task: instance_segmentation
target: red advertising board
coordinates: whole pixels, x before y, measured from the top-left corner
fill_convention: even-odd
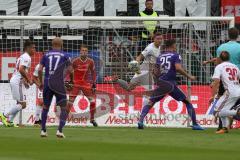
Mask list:
[[[142,94],[144,89],[140,87],[131,92],[127,92],[122,89],[116,84],[98,84],[97,91],[98,89],[98,95],[105,95],[99,98],[103,101],[101,108],[103,109],[108,106],[112,107],[111,111],[113,114],[115,108],[120,111],[125,113],[129,113],[129,106],[133,107],[132,109],[136,111],[141,111],[142,103]],[[208,99],[210,96],[210,90],[209,86],[197,85],[193,85],[195,86],[191,86],[191,99],[193,104],[196,109],[197,114],[206,114],[208,110]],[[0,53],[0,79],[3,80],[3,76],[10,78],[10,76],[15,66],[16,59],[20,56],[20,52],[8,52],[6,53]],[[166,113],[170,112],[181,113],[186,113],[186,110],[184,106],[181,102],[177,102],[169,97],[165,97],[160,103],[157,103],[155,108],[151,110],[151,113]],[[36,53],[32,58],[32,63],[30,73],[34,70],[34,68],[39,62],[41,57],[41,53]],[[183,85],[179,87],[187,94],[187,85]],[[79,107],[83,108],[86,103],[81,102]],[[106,106],[103,105],[106,104]]]
[[[143,98],[144,89],[142,87],[138,87],[134,90],[130,92],[125,91],[117,84],[97,84],[97,95],[98,103],[97,101],[98,106],[101,111],[109,110],[110,113],[118,113],[120,112],[124,114],[129,114],[133,113],[140,112],[142,108]],[[211,93],[209,86],[201,85],[195,85],[191,87],[191,97],[192,103],[195,109],[197,114],[204,114],[202,115],[208,114],[209,110],[209,106],[208,101]],[[167,114],[171,113],[180,114],[186,114],[186,107],[182,102],[178,102],[169,96],[167,96],[158,103],[156,103],[154,108],[149,113],[156,114]],[[88,102],[85,98],[81,97],[74,107],[72,112],[76,112],[76,110],[81,110],[81,112],[87,110],[88,106]],[[185,85],[178,86],[187,94],[187,86]]]
[[[222,15],[225,16],[235,16],[236,20],[236,23],[240,23],[240,0],[222,0],[221,3],[221,7]]]

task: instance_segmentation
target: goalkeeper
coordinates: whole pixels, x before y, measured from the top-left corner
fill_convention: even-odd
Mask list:
[[[75,99],[79,94],[81,92],[87,97],[90,103],[90,123],[95,127],[99,126],[98,125],[94,117],[96,110],[96,101],[95,103],[96,97],[95,93],[96,91],[96,74],[95,65],[93,59],[89,58],[88,55],[88,47],[85,45],[81,45],[80,50],[80,56],[74,59],[72,63],[73,63],[73,73],[71,74],[71,78],[74,81],[70,83],[74,83],[73,88],[69,87],[68,87],[70,91],[69,94],[69,99],[70,103],[68,104],[69,110],[69,112]],[[89,79],[89,75],[91,75],[91,79]],[[65,84],[65,86],[69,86],[67,85]]]
[[[116,78],[118,77],[112,78],[112,81],[116,82],[124,89],[128,91],[130,91],[141,85],[142,86],[147,90],[145,91],[149,91],[153,90],[152,86],[154,85],[154,78],[152,72],[157,58],[160,54],[160,47],[162,43],[163,39],[163,36],[159,33],[155,33],[153,37],[153,42],[148,45],[136,59],[136,61],[140,64],[141,62],[140,68],[134,70],[136,71],[134,76],[129,83],[121,79]],[[148,97],[144,97],[143,100],[144,104],[143,105],[148,102]]]

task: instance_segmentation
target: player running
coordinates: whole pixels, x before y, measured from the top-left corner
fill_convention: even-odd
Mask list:
[[[92,123],[94,127],[97,127],[98,125],[94,118],[94,115],[96,111],[96,97],[95,93],[96,89],[96,76],[95,65],[93,59],[89,58],[88,55],[88,47],[85,45],[81,45],[80,52],[80,56],[74,59],[72,63],[73,69],[72,77],[74,86],[73,87],[69,94],[69,100],[71,104],[70,109],[75,99],[79,94],[80,90],[87,97],[90,103],[90,123]],[[91,75],[91,81],[89,78]]]
[[[66,71],[66,69],[70,69],[71,64],[69,55],[66,53],[62,51],[62,49],[63,41],[58,37],[56,37],[52,42],[52,50],[51,50],[44,54],[44,55],[41,60],[39,70],[39,76],[40,84],[42,84],[42,79],[43,67],[45,67],[45,73],[43,91],[43,96],[44,106],[42,112],[41,119],[42,119],[40,136],[43,137],[47,137],[46,124],[48,112],[50,107],[53,96],[57,97],[56,98],[56,104],[61,107],[60,120],[58,128],[56,135],[59,138],[65,138],[65,137],[62,130],[65,125],[68,114],[66,106],[67,104],[67,99],[66,92],[64,84],[64,80]]]
[[[195,77],[190,75],[182,68],[181,61],[181,56],[177,53],[176,52],[176,44],[175,40],[166,40],[164,43],[164,49],[165,49],[157,59],[156,64],[154,71],[154,73],[158,79],[157,85],[159,85],[154,90],[149,100],[148,104],[144,106],[141,113],[139,123],[138,121],[138,126],[139,130],[144,128],[144,124],[143,124],[145,116],[147,115],[150,110],[154,105],[154,104],[162,99],[166,96],[166,94],[162,94],[163,90],[170,90],[169,95],[178,101],[181,101],[186,104],[187,110],[192,120],[193,125],[192,128],[194,130],[203,130],[203,129],[198,123],[197,124],[195,111],[190,101],[184,94],[177,86],[176,81],[176,72],[177,72],[188,78],[192,80],[193,80],[197,79]]]
[[[17,59],[16,66],[15,70],[10,80],[10,85],[13,98],[13,99],[17,101],[17,104],[8,110],[3,113],[0,114],[2,121],[5,126],[13,127],[13,126],[17,127],[13,122],[14,119],[18,112],[25,108],[26,108],[26,89],[28,89],[30,85],[34,84],[28,75],[28,69],[30,68],[31,64],[31,57],[35,52],[35,44],[28,40],[24,43],[24,53]]]
[[[228,128],[230,124],[230,118],[228,117],[233,116],[240,115],[240,111],[238,106],[234,106],[240,97],[240,86],[239,82],[240,76],[240,72],[237,66],[229,62],[230,58],[230,54],[226,51],[222,51],[217,59],[218,60],[220,64],[215,67],[214,74],[212,78],[213,79],[212,88],[212,96],[210,100],[211,103],[214,99],[214,96],[217,94],[220,83],[221,80],[223,84],[225,91],[224,93],[217,102],[215,107],[214,114],[215,117],[220,117],[222,122],[223,128],[215,132],[218,134],[228,133]]]

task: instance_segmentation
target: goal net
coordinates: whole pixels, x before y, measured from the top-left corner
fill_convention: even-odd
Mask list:
[[[229,28],[234,26],[234,18],[226,17],[163,17],[151,18],[129,17],[36,17],[27,16],[15,17],[1,16],[0,19],[0,83],[1,90],[0,95],[0,111],[2,112],[17,103],[12,98],[9,80],[14,70],[16,60],[23,51],[23,44],[25,40],[30,39],[35,43],[37,52],[32,58],[32,64],[29,75],[33,72],[34,68],[39,62],[43,53],[51,49],[51,40],[57,36],[63,38],[63,50],[69,53],[72,58],[79,57],[81,44],[86,44],[89,48],[89,56],[94,60],[97,74],[97,95],[96,97],[97,109],[95,117],[100,126],[136,126],[143,103],[144,88],[140,86],[130,92],[124,90],[118,84],[114,83],[105,82],[106,77],[113,75],[117,75],[122,79],[129,82],[135,73],[130,72],[127,66],[130,61],[135,59],[148,44],[151,43],[151,38],[143,38],[142,33],[146,31],[146,21],[156,25],[155,31],[161,33],[165,39],[175,39],[177,43],[177,51],[182,57],[182,62],[184,67],[188,72],[197,77],[197,80],[192,82],[178,74],[177,81],[179,86],[191,100],[196,111],[198,120],[200,124],[206,127],[213,127],[214,125],[211,114],[211,108],[208,103],[210,95],[210,88],[211,76],[214,68],[213,64],[207,65],[202,64],[203,60],[208,60],[216,56],[216,50],[218,46],[228,40],[227,32]],[[185,105],[181,102],[174,101],[170,96],[166,96],[165,98],[155,105],[148,115],[145,120],[145,125],[156,127],[160,126],[173,127],[186,127],[191,124],[187,114]],[[77,125],[84,126],[89,125],[89,101],[80,93],[73,105],[71,112],[67,121],[67,125]],[[33,85],[27,92],[27,108],[22,111],[22,114],[15,118],[15,121],[28,125],[32,125],[34,121],[34,115],[37,97],[41,96],[41,92],[37,91],[36,86]],[[58,124],[57,112],[57,108],[53,99],[47,124],[52,125]]]

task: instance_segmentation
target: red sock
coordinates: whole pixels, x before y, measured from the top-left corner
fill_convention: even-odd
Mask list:
[[[90,102],[90,120],[94,120],[94,116],[96,111],[96,103],[94,102]]]

